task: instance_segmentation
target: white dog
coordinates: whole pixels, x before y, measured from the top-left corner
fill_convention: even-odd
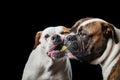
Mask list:
[[[72,76],[71,65],[69,59],[65,56],[65,52],[60,50],[62,49],[61,48],[64,42],[64,40],[63,40],[66,35],[70,32],[70,29],[62,26],[58,26],[56,27],[49,27],[43,30],[44,31],[40,31],[36,34],[35,41],[35,45],[33,51],[32,51],[26,64],[23,72],[22,80],[72,80]]]

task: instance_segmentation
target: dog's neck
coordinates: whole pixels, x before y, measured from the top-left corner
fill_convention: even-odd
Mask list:
[[[33,51],[37,51],[37,55],[38,53],[37,58],[38,56],[37,60],[39,63],[38,64],[43,67],[45,67],[43,69],[44,71],[40,73],[42,77],[43,76],[52,76],[50,75],[54,76],[52,75],[58,75],[64,72],[67,78],[68,75],[71,80],[72,78],[72,73],[70,64],[69,57],[68,59],[65,55],[63,58],[56,60],[54,60],[48,56],[46,50],[45,52],[46,48],[42,47],[44,46],[39,45],[35,48],[37,49]],[[69,75],[66,74],[70,73],[69,74]],[[41,59],[42,58],[44,59]]]
[[[101,63],[102,70],[103,72],[102,71],[104,80],[108,80],[107,79],[111,72],[113,68],[116,64],[118,61],[120,57],[120,43],[116,44],[115,45],[114,41],[109,42],[111,43],[108,42],[109,47],[108,45],[109,49],[106,49],[106,51],[109,51],[108,55],[106,55],[106,57]],[[117,34],[119,34],[120,34],[120,32],[116,29]],[[118,35],[118,38],[120,42],[120,36]],[[103,54],[108,54],[104,52]]]
[[[93,64],[100,64],[102,69],[103,76],[104,80],[108,80],[107,79],[112,69],[117,62],[120,57],[120,44],[119,43],[117,44],[116,45],[112,39],[109,39],[107,44],[107,48],[106,49],[101,57],[97,59],[90,63]]]
[[[120,57],[120,55],[119,51],[115,53],[113,49],[112,52],[113,53],[111,53],[107,56],[106,60],[105,60],[100,64],[102,69],[102,72],[104,80],[107,80],[109,75],[110,75],[111,72],[113,68],[116,64]],[[119,48],[120,48],[120,46],[118,47],[117,45],[114,47]],[[108,56],[109,56],[109,57],[108,58]]]

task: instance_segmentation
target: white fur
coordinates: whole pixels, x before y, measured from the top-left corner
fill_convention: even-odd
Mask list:
[[[59,26],[55,27],[49,27],[45,29],[42,33],[41,37],[39,41],[42,43],[38,45],[31,53],[25,66],[23,73],[22,80],[72,80],[71,64],[70,63],[69,59],[65,56],[57,60],[55,60],[48,56],[47,53],[50,48],[50,46],[52,43],[50,38],[55,34],[57,34],[61,36],[62,37],[65,35],[60,35],[60,33],[63,29],[63,26]],[[49,39],[46,40],[44,36],[46,36],[44,35],[48,34],[50,35]],[[51,67],[52,66],[54,67]],[[53,74],[55,75],[52,75]]]

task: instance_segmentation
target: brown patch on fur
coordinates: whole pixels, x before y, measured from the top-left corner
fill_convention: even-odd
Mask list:
[[[104,28],[102,29],[104,33],[104,34],[110,37],[114,40],[116,44],[119,42],[117,36],[113,25],[109,23],[102,23],[102,26],[105,26],[101,28]]]
[[[35,39],[35,43],[33,49],[35,49],[36,48],[38,44],[40,44],[39,40],[41,36],[42,32],[43,31],[40,31],[36,33]]]
[[[70,33],[70,30],[72,29],[65,27],[63,27],[63,31],[61,33],[65,34]]]
[[[116,64],[113,68],[108,78],[108,80],[120,80],[120,57],[118,61]]]
[[[102,23],[105,23],[100,21],[94,21],[96,22],[92,22],[80,27],[79,31],[83,33],[83,34],[87,34],[89,38],[90,37],[91,38],[86,41],[89,42],[86,46],[86,50],[87,48],[86,53],[90,55],[91,53],[90,59],[87,60],[91,61],[101,56],[106,48],[108,39],[109,39],[109,37],[107,38],[106,39],[103,33],[102,28],[103,27],[105,26],[102,26]],[[93,47],[96,46],[98,47]]]
[[[87,33],[91,35],[94,34],[100,34],[102,32],[101,29],[101,22],[99,21],[95,21],[97,22],[94,22],[87,24],[86,25],[81,27],[81,29],[87,32],[89,32]]]
[[[117,44],[119,42],[117,36],[113,25],[109,23],[102,22],[98,21],[97,21],[87,24],[86,25],[81,27],[81,29],[82,29],[87,32],[88,32],[89,35],[96,34],[101,34],[102,33],[107,39],[112,38],[115,42]]]

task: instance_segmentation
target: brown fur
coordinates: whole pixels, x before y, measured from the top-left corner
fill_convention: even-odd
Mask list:
[[[63,30],[64,31],[60,33],[66,34],[70,33],[70,30],[72,29],[64,27]]]
[[[107,46],[108,39],[111,39],[109,38],[113,39],[113,40],[115,43],[116,44],[119,42],[118,37],[116,34],[114,27],[115,27],[115,26],[107,22],[101,21],[94,21],[87,24],[83,26],[81,25],[84,21],[89,20],[94,18],[84,18],[79,20],[78,20],[72,28],[72,31],[75,32],[78,37],[78,41],[81,41],[82,43],[82,44],[79,45],[83,45],[84,50],[85,49],[87,49],[84,52],[85,56],[84,58],[84,54],[81,59],[85,60],[86,61],[90,62],[95,59],[96,59],[102,55],[105,50]],[[120,80],[120,58],[119,60],[115,66],[113,67],[112,71],[109,76],[109,80]],[[83,38],[84,39],[83,35],[87,35],[87,37],[90,37],[86,39],[88,40],[84,40],[82,41]],[[79,37],[80,35],[82,37],[80,37],[81,39],[79,39]],[[85,43],[83,44],[83,41]],[[86,48],[84,48],[85,46]],[[79,51],[78,53],[80,53]],[[82,53],[81,54],[82,56]]]
[[[39,40],[42,33],[42,31],[38,31],[36,34],[35,39],[35,43],[33,49],[35,49],[36,48],[38,44],[40,44]]]
[[[81,27],[80,31],[81,30],[85,30],[84,31],[88,32],[89,35],[96,34],[100,34],[102,32],[101,29],[101,25],[99,21],[97,22],[93,22]],[[92,27],[91,28],[91,26],[92,26]]]
[[[108,78],[108,80],[120,80],[120,57],[118,61],[116,64],[113,68]]]

